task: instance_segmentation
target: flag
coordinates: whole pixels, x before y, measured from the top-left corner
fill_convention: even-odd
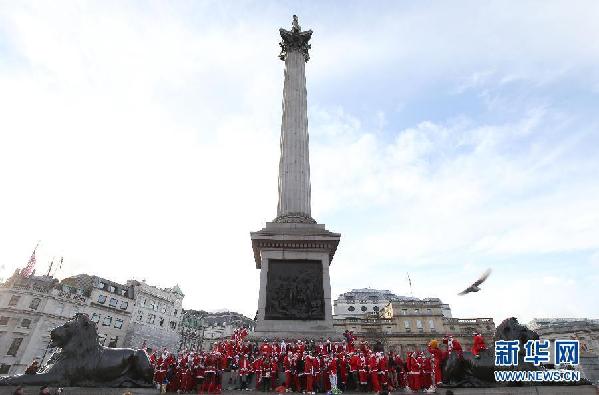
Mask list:
[[[36,250],[39,244],[39,242],[34,249],[26,267],[20,271],[20,275],[23,277],[29,277],[33,275],[35,269],[36,259]]]

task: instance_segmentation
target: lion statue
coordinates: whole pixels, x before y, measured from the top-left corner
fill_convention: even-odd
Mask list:
[[[447,360],[443,362],[443,377],[445,386],[456,387],[483,387],[500,384],[495,382],[494,371],[499,370],[539,370],[540,368],[528,363],[523,363],[524,352],[523,347],[521,347],[518,366],[509,368],[496,367],[494,359],[494,344],[490,344],[487,350],[481,351],[479,359],[473,359],[465,355],[463,359],[454,354],[450,355]],[[496,332],[493,340],[519,340],[521,345],[526,343],[529,340],[535,340],[539,339],[538,334],[519,323],[515,317],[505,319],[496,329]]]
[[[87,387],[152,387],[153,369],[145,351],[121,348],[108,348],[99,345],[96,325],[85,314],[76,314],[75,317],[50,332],[50,346],[59,348],[44,367],[41,373],[12,376],[0,379],[0,385],[48,385],[60,387],[74,386]]]

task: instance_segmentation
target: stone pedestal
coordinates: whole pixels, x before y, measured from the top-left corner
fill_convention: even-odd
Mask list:
[[[329,267],[340,239],[340,235],[326,230],[324,225],[308,223],[280,223],[270,222],[260,231],[251,233],[252,244],[257,268],[261,270],[257,322],[253,338],[312,338],[341,337],[333,329]]]

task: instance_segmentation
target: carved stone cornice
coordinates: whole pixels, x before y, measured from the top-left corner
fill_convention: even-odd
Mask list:
[[[293,17],[292,29],[291,31],[281,28],[279,30],[282,40],[279,44],[281,48],[280,59],[284,61],[286,58],[288,53],[292,51],[298,51],[303,55],[306,62],[310,59],[308,50],[312,47],[308,42],[310,39],[312,34],[312,30],[305,31],[301,31],[301,28],[298,23],[297,17],[295,14]]]
[[[270,238],[259,239],[257,238],[252,238],[252,244],[257,269],[261,267],[260,251],[264,249],[289,250],[311,250],[315,249],[320,250],[327,251],[329,255],[329,266],[332,261],[339,243],[339,239],[324,240],[322,239],[308,240],[296,239],[286,240]]]
[[[316,224],[317,222],[310,216],[306,214],[302,213],[286,213],[288,214],[281,215],[275,218],[272,222],[279,223],[297,223]]]

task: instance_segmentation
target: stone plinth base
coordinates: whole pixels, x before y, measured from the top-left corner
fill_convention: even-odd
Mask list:
[[[329,338],[333,341],[340,341],[344,339],[342,333],[328,330],[316,331],[304,331],[291,329],[287,331],[276,330],[268,331],[254,331],[248,336],[249,340],[261,341],[265,339],[271,341],[275,339],[286,340],[315,340],[313,341],[325,340]]]
[[[269,222],[264,229],[251,233],[252,243],[257,268],[261,270],[257,318],[255,333],[258,338],[281,338],[294,339],[307,338],[314,339],[339,337],[333,326],[329,266],[340,239],[340,234],[327,231],[323,224],[289,223],[279,223]]]

